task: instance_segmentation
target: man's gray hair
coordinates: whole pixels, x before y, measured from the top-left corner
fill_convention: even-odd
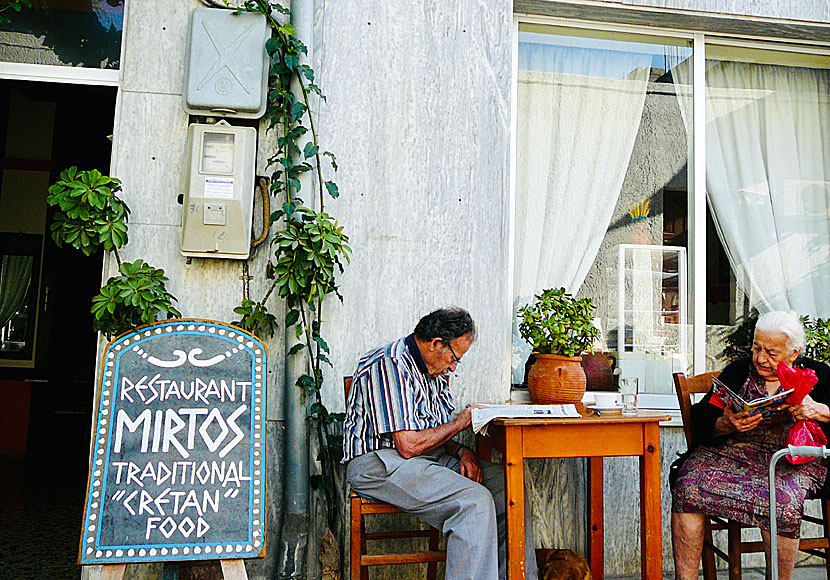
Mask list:
[[[475,324],[469,313],[461,307],[450,307],[437,310],[421,318],[414,330],[415,337],[423,341],[430,341],[436,338],[447,344],[461,336],[469,334],[472,340],[475,340],[477,334]]]
[[[793,350],[803,351],[806,343],[805,331],[798,317],[793,312],[777,311],[773,311],[760,315],[755,327],[755,332],[760,331],[766,333],[784,333],[788,338],[787,347]]]

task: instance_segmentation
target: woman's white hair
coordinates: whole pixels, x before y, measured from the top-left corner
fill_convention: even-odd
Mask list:
[[[777,311],[774,311],[760,315],[755,327],[755,332],[760,331],[764,333],[783,333],[788,337],[787,346],[794,351],[797,350],[800,352],[804,349],[806,342],[805,332],[803,326],[797,316],[793,312]]]

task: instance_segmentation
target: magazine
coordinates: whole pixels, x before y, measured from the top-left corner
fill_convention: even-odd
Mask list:
[[[744,399],[717,378],[713,376],[713,397],[716,397],[722,401],[724,405],[730,404],[735,412],[748,411],[750,416],[761,412],[765,418],[779,411],[777,405],[783,404],[785,400],[793,391],[792,389],[750,401]]]

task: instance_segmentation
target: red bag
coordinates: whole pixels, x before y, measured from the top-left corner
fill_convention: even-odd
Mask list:
[[[777,375],[782,386],[785,390],[793,387],[794,391],[785,401],[791,405],[799,405],[812,390],[817,381],[816,373],[810,369],[794,369],[782,361],[777,365]],[[826,436],[816,421],[812,420],[797,421],[791,428],[788,434],[787,445],[821,447],[827,444]],[[813,461],[816,457],[788,456],[787,459],[791,464],[796,465]]]
[[[784,390],[794,389],[794,392],[787,397],[786,402],[791,405],[799,405],[803,400],[812,390],[818,379],[815,373],[812,369],[800,369],[792,368],[782,360],[777,366],[777,373],[780,383]]]
[[[787,445],[800,446],[804,446],[821,447],[827,445],[827,440],[826,436],[816,421],[812,420],[797,421],[791,428],[788,434],[787,441]],[[787,455],[786,458],[791,464],[796,465],[813,461],[817,457],[808,457]]]

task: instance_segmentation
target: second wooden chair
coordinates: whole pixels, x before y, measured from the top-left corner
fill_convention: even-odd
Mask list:
[[[704,580],[717,580],[715,564],[715,555],[726,561],[728,566],[729,580],[741,580],[742,574],[741,554],[763,552],[763,543],[759,541],[742,541],[740,530],[751,527],[729,519],[717,517],[708,517],[705,522],[703,556],[702,554]],[[674,373],[673,377],[679,403],[687,446],[691,446],[694,434],[690,419],[691,395],[695,393],[706,393],[711,389],[713,376],[717,377],[720,373],[715,372],[686,377],[684,373]],[[799,546],[799,550],[825,559],[828,577],[830,580],[830,532],[828,514],[830,502],[827,498],[813,498],[820,499],[822,506],[822,519],[804,514],[803,520],[822,526],[824,536],[817,538],[801,538]],[[725,553],[713,543],[712,531],[727,530],[727,552]]]

